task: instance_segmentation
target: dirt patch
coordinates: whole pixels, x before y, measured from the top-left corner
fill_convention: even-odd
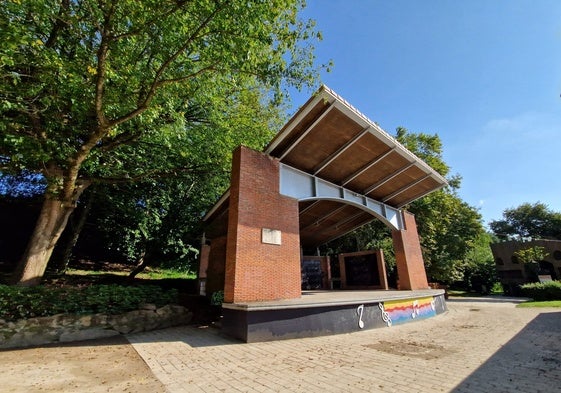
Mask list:
[[[374,344],[365,345],[365,347],[396,355],[419,358],[427,360],[441,358],[454,352],[441,346],[430,343],[422,343],[411,341],[401,341],[397,342],[381,341]]]
[[[0,350],[0,368],[2,372],[2,392],[86,392],[90,393],[105,392],[122,392],[155,393],[166,392],[165,388],[159,380],[155,378],[146,364],[124,337],[118,336],[110,338],[15,350]]]

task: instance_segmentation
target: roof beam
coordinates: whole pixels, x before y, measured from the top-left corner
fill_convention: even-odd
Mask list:
[[[351,228],[345,233],[341,234],[337,234],[337,235],[327,239],[328,240],[323,241],[322,245],[323,244],[325,244],[337,239],[361,227],[371,222],[371,221],[375,221],[373,217],[372,219],[365,221]]]
[[[329,165],[350,147],[358,140],[366,134],[370,132],[371,127],[367,127],[357,134],[351,139],[342,146],[334,153],[328,157],[315,169],[313,174],[316,175],[324,169]]]
[[[321,228],[317,231],[315,233],[319,234],[330,231],[334,229],[339,229],[343,226],[356,219],[362,215],[367,215],[368,213],[364,211],[360,210],[359,212],[351,216],[345,218],[345,219],[338,222],[334,225],[332,225],[328,227],[323,227]],[[343,234],[345,234],[351,231],[345,231],[345,233]]]
[[[322,222],[335,215],[341,211],[346,207],[349,205],[342,205],[336,209],[329,212],[328,214],[317,219],[311,224],[310,224],[305,227],[300,229],[300,231],[305,231],[315,226],[317,226]]]
[[[382,202],[386,203],[385,202],[404,192],[409,189],[417,185],[422,182],[428,178],[432,177],[430,176],[432,175],[428,174],[424,176],[415,181],[415,182],[408,184],[382,199]]]
[[[363,173],[381,161],[385,158],[390,154],[395,151],[395,146],[368,163],[357,171],[348,177],[342,182],[341,186],[344,186],[355,179]]]
[[[431,189],[417,195],[407,200],[399,205],[398,208],[400,208],[410,203],[427,195],[444,187],[446,185],[442,184],[441,186],[435,189]]]
[[[330,103],[326,110],[303,132],[295,141],[291,143],[285,151],[280,155],[279,160],[281,160],[289,154],[306,136],[335,106],[335,101]]]
[[[310,205],[303,209],[299,212],[299,215],[301,215],[305,213],[310,210],[318,204],[321,202],[318,200],[315,201],[310,204]]]
[[[416,164],[417,163],[413,162],[405,166],[392,173],[373,185],[367,188],[363,193],[367,195],[381,186],[394,178],[410,168],[416,165]]]

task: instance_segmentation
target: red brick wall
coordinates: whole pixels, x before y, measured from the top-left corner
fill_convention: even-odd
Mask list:
[[[298,200],[279,195],[279,164],[277,160],[261,153],[242,146],[235,151],[233,157],[230,196],[224,294],[226,302],[243,302],[298,298],[301,292],[300,253],[298,207]],[[281,245],[262,243],[262,228],[277,230],[281,232]]]
[[[211,296],[214,292],[224,290],[225,272],[226,246],[227,239],[226,236],[223,236],[212,239],[210,243],[210,248],[208,256],[208,266],[206,272],[206,295]]]
[[[429,288],[425,269],[414,215],[408,212],[402,211],[406,230],[399,230],[392,231],[392,235],[399,283],[399,289],[407,290],[424,289]]]

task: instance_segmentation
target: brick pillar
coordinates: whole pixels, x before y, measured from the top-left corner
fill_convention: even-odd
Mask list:
[[[298,298],[301,292],[300,253],[298,200],[280,195],[279,190],[279,162],[274,158],[242,146],[234,150],[230,193],[224,295],[226,303],[233,303]]]
[[[412,290],[429,288],[425,269],[414,215],[408,212],[402,211],[406,230],[396,230],[392,231],[392,235],[399,283],[399,289]]]

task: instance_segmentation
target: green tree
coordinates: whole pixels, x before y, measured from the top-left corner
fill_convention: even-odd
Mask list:
[[[499,220],[491,221],[489,225],[494,234],[499,238],[504,239],[557,239],[561,240],[561,212],[552,211],[545,203],[537,202],[533,204],[529,203],[524,203],[517,207],[503,210],[503,219]]]
[[[524,267],[530,279],[534,281],[538,281],[538,276],[540,273],[540,261],[544,260],[549,254],[544,247],[538,246],[534,246],[526,248],[520,249],[514,252],[513,255],[517,260],[519,262],[524,264]]]
[[[137,266],[131,273],[132,277],[147,266],[163,263],[184,269],[194,268],[196,249],[200,245],[201,227],[201,216],[229,186],[231,159],[231,151],[237,146],[241,144],[260,150],[269,142],[273,135],[273,130],[279,129],[284,122],[285,111],[279,106],[263,106],[256,91],[244,91],[233,104],[239,108],[228,117],[214,119],[211,124],[215,128],[221,128],[220,134],[229,137],[220,139],[210,146],[204,131],[191,132],[191,149],[198,153],[192,160],[207,161],[211,156],[214,171],[193,173],[180,177],[161,177],[157,180],[108,185],[97,191],[97,201],[90,222],[97,230],[107,248],[120,254],[129,262],[135,262]]]
[[[408,208],[416,217],[425,264],[429,278],[440,282],[451,283],[462,279],[467,263],[467,256],[477,238],[484,233],[480,215],[477,210],[462,200],[457,193],[461,183],[461,177],[457,175],[450,176],[450,169],[442,157],[442,144],[438,135],[431,135],[423,133],[416,134],[410,133],[404,128],[397,128],[396,139],[406,147],[422,159],[443,176],[447,177],[448,186],[412,203]]]
[[[283,101],[283,87],[287,84],[300,88],[314,82],[317,74],[313,64],[312,41],[320,36],[314,31],[312,22],[299,19],[298,12],[303,6],[302,0],[280,0],[273,2],[249,2],[238,0],[198,0],[188,1],[166,0],[110,0],[102,2],[91,0],[40,0],[26,2],[7,0],[0,9],[0,168],[5,173],[29,172],[42,174],[47,183],[43,206],[34,232],[13,278],[21,285],[33,285],[39,282],[55,245],[83,191],[92,184],[147,179],[213,170],[215,155],[209,153],[206,164],[192,159],[203,152],[191,149],[192,138],[201,138],[226,149],[229,135],[222,135],[223,127],[212,128],[212,124],[236,112],[234,103],[243,91],[258,90],[270,103]]]
[[[467,262],[467,256],[473,246],[473,242],[484,232],[481,221],[481,216],[475,209],[465,202],[451,189],[444,189],[435,192],[411,204],[409,210],[415,214],[426,268],[428,276],[433,280],[450,284],[455,281],[462,280]]]
[[[438,136],[424,133],[412,133],[401,127],[396,130],[396,139],[407,148],[422,159],[443,176],[447,177],[449,185],[418,200],[405,207],[415,214],[424,261],[429,279],[445,283],[451,283],[463,279],[465,274],[474,263],[474,248],[479,244],[478,240],[485,234],[480,215],[477,210],[462,200],[457,193],[462,179],[457,175],[449,176],[450,169],[442,157],[442,142]],[[388,265],[389,273],[394,268],[395,260],[389,230],[377,220],[331,243],[329,247],[336,252],[377,248],[383,248]]]
[[[498,276],[494,259],[489,245],[493,240],[493,236],[487,232],[483,232],[473,241],[466,255],[466,262],[463,274],[464,289],[473,290],[484,293],[489,293],[495,283],[499,282]]]
[[[336,255],[340,253],[357,251],[372,250],[382,249],[384,255],[384,259],[386,266],[386,272],[389,277],[394,277],[396,264],[391,235],[389,228],[379,220],[375,220],[370,223],[359,228],[351,232],[320,247],[321,253],[327,255]],[[334,271],[338,271],[338,263],[334,260],[335,267]]]
[[[534,246],[527,248],[518,250],[512,254],[517,258],[517,260],[520,262],[525,264],[538,262],[550,255],[546,252],[544,247],[538,246]]]

